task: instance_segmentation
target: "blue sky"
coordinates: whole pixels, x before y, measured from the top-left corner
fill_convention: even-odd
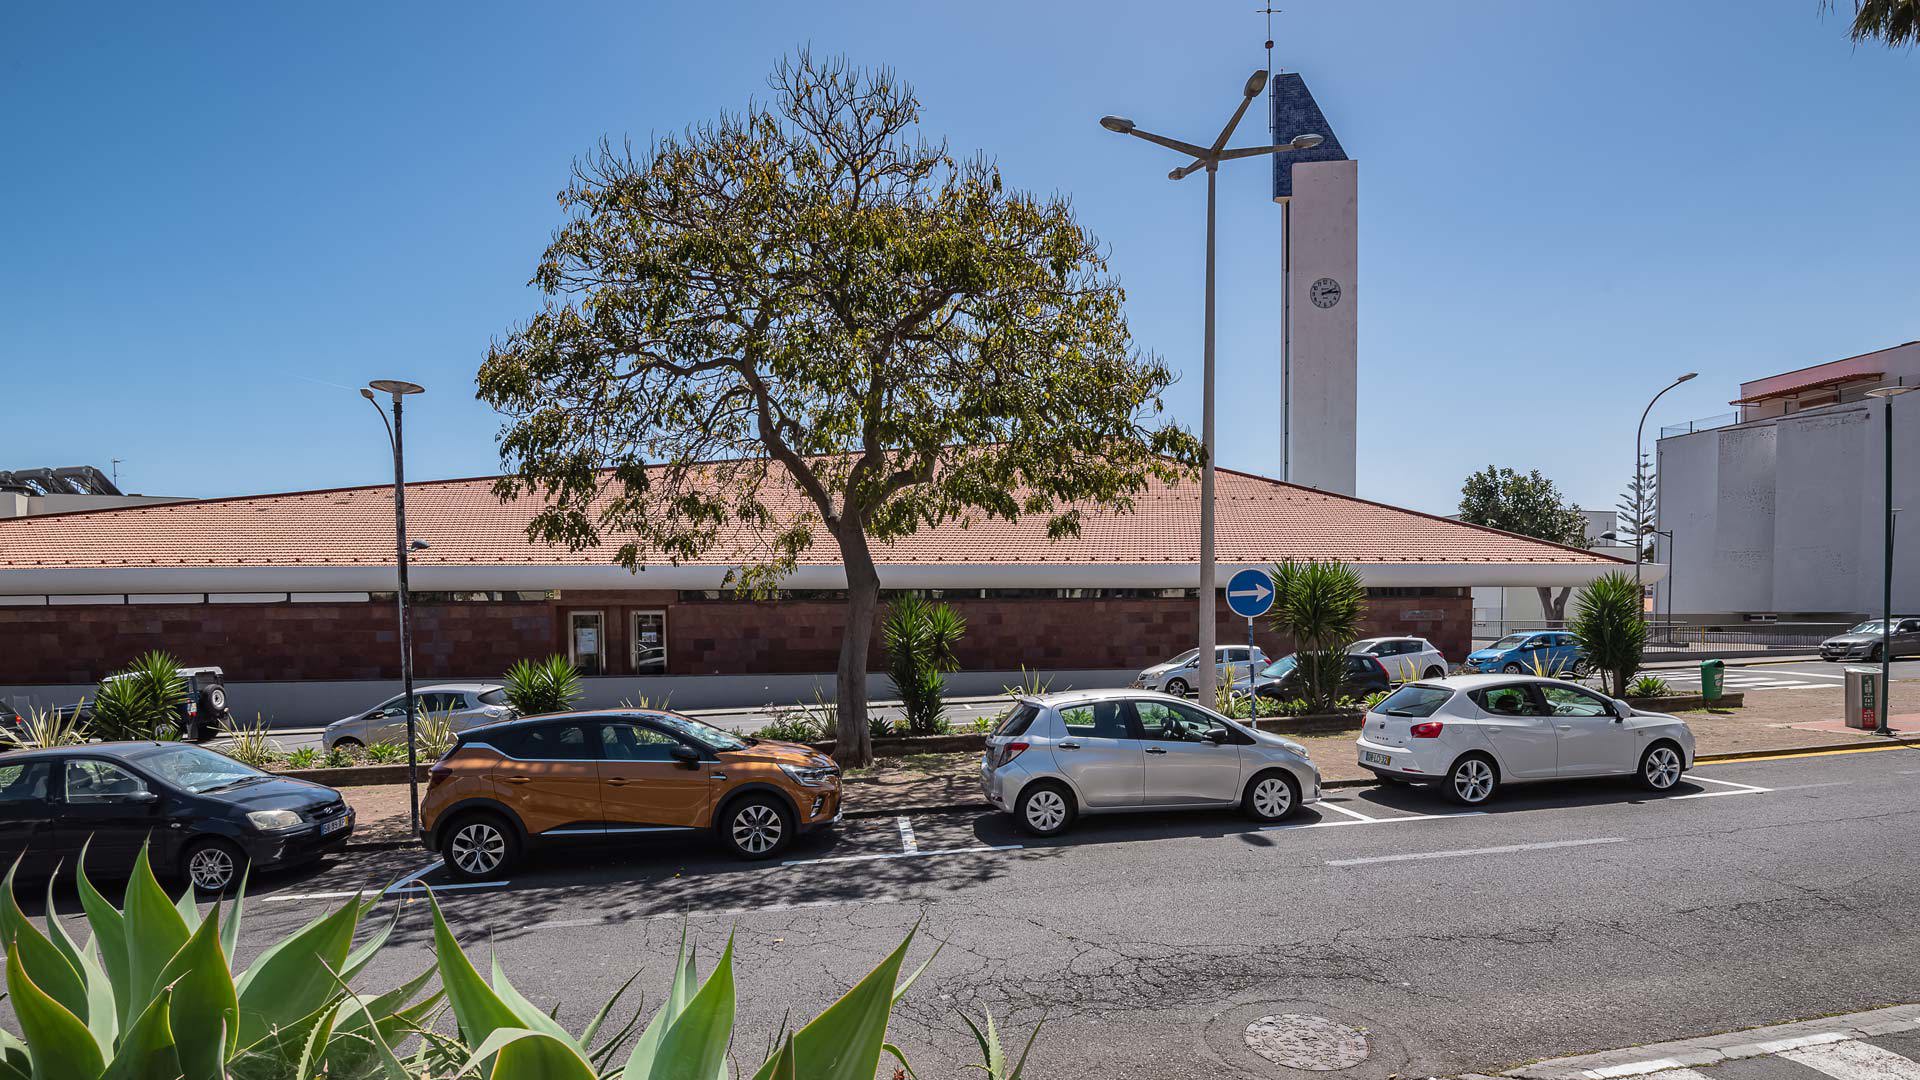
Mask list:
[[[1084,221],[1110,245],[1136,338],[1188,374],[1169,395],[1176,414],[1198,426],[1202,185],[1166,181],[1171,155],[1096,127],[1103,112],[1203,142],[1224,118],[1266,35],[1252,0],[782,4],[745,0],[731,4],[429,5],[8,5],[0,18],[0,402],[0,468],[124,461],[126,489],[203,496],[376,482],[391,474],[379,423],[351,388],[383,375],[427,384],[409,415],[409,475],[424,478],[496,472],[496,417],[473,398],[473,375],[489,340],[537,308],[526,281],[559,213],[554,200],[571,159],[605,135],[647,138],[745,103],[780,57],[802,43],[897,69],[920,89],[929,131],[996,157],[1012,185],[1071,194]],[[1633,426],[1647,397],[1680,371],[1702,372],[1658,407],[1648,427],[1723,412],[1740,381],[1920,337],[1920,52],[1849,44],[1843,19],[1808,1],[1390,3],[1298,0],[1276,22],[1277,66],[1303,73],[1362,172],[1360,494],[1426,510],[1451,511],[1464,474],[1488,463],[1545,470],[1582,504],[1610,507],[1630,472]],[[1222,465],[1277,472],[1278,215],[1260,162],[1222,171],[1220,377],[1220,420]]]

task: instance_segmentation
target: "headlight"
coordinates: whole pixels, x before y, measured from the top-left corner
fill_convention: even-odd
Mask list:
[[[1310,757],[1307,746],[1294,741],[1280,738],[1279,742],[1281,746],[1293,753],[1305,758]]]
[[[303,821],[297,812],[287,810],[261,810],[247,813],[247,821],[252,827],[265,831],[285,830],[299,826]]]
[[[834,767],[807,767],[782,764],[781,769],[792,779],[803,786],[814,787],[825,786],[839,771]]]

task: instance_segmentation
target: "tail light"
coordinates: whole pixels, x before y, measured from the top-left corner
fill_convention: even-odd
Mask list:
[[[198,712],[197,702],[193,701],[188,701],[186,707],[186,715],[189,717],[196,717]]]
[[[1023,741],[1016,741],[989,748],[989,764],[991,768],[1000,768],[1008,764],[1021,753],[1030,748],[1030,744]]]
[[[1376,669],[1381,678],[1386,680],[1391,681],[1389,673],[1382,661],[1376,658],[1369,657],[1370,661]]]
[[[1410,726],[1410,733],[1413,738],[1438,738],[1443,728],[1443,723],[1436,721],[1427,721]]]
[[[452,777],[453,773],[451,769],[443,764],[436,764],[428,771],[428,790],[432,791],[435,787]]]

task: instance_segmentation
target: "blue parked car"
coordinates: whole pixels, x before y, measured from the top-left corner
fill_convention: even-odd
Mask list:
[[[1590,662],[1571,633],[1556,631],[1531,631],[1511,634],[1482,649],[1470,653],[1465,661],[1468,666],[1480,672],[1491,673],[1497,672],[1554,675],[1571,674],[1582,677],[1590,671]]]

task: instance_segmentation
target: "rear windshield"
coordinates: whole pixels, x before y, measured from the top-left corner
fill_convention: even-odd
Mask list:
[[[493,706],[504,705],[508,703],[506,692],[504,688],[497,688],[479,693],[478,699],[482,704]]]
[[[1439,709],[1454,694],[1451,689],[1417,684],[1406,684],[1396,690],[1375,707],[1374,711],[1394,716],[1415,717],[1428,717]]]
[[[1003,715],[993,732],[994,736],[1016,737],[1025,733],[1040,711],[1037,705],[1027,702],[1017,704]]]

